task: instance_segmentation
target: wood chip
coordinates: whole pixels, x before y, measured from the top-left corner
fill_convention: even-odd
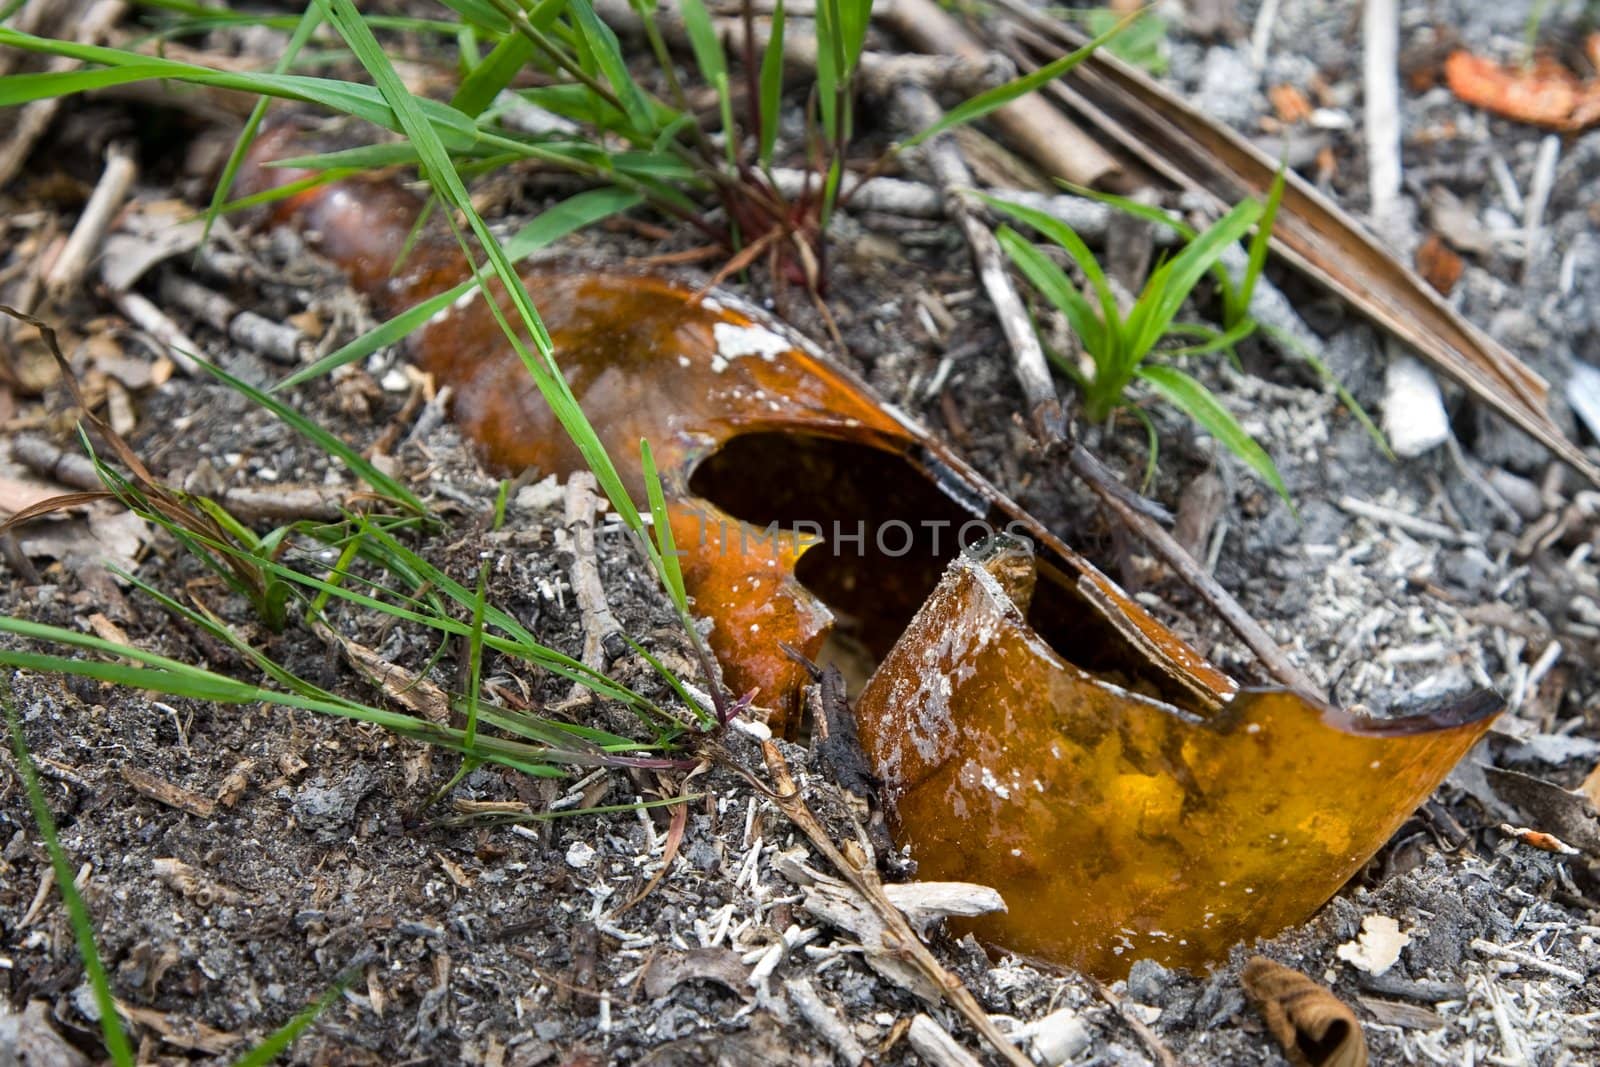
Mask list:
[[[173,784],[152,774],[124,763],[119,770],[125,782],[137,792],[146,797],[168,806],[202,818],[210,818],[215,812],[216,802],[210,798]]]
[[[933,1067],[981,1067],[980,1061],[970,1052],[962,1046],[939,1024],[926,1014],[919,1014],[912,1021],[907,1033],[907,1039],[918,1054]]]
[[[1409,1003],[1359,996],[1356,1001],[1380,1024],[1420,1030],[1436,1030],[1444,1027],[1444,1021],[1436,1011]]]

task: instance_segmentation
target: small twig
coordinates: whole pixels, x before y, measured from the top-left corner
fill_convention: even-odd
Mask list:
[[[1266,670],[1283,685],[1304,695],[1325,699],[1316,684],[1293,664],[1278,645],[1232,595],[1163,528],[1143,510],[1132,505],[1128,499],[1130,493],[1091,453],[1074,443],[1067,452],[1070,468],[1130,530],[1210,606],[1261,661]]]
[[[107,151],[105,168],[66,244],[45,278],[45,288],[49,297],[58,303],[81,286],[91,261],[101,248],[113,218],[125,199],[137,172],[137,162],[124,146],[115,143]]]
[[[1398,56],[1399,22],[1395,0],[1366,0],[1363,7],[1363,95],[1365,138],[1367,147],[1372,219],[1385,239],[1393,243],[1395,226],[1400,223],[1399,208],[1402,180],[1400,156],[1401,133],[1399,114]]]
[[[777,744],[767,741],[762,744],[765,760],[776,789],[770,794],[777,805],[858,893],[864,898],[883,922],[887,941],[891,939],[923,976],[937,988],[945,1000],[1013,1067],[1030,1067],[1030,1062],[995,1025],[957,975],[944,968],[915,933],[906,918],[887,896],[874,868],[857,864],[843,854],[806,804]]]
[[[1280,0],[1264,0],[1258,12],[1251,32],[1251,59],[1253,67],[1260,69],[1264,67],[1280,5]]]
[[[226,297],[170,269],[162,273],[158,292],[164,301],[183,308],[245,347],[280,362],[295,364],[312,348],[311,342],[301,330],[289,325],[272,321],[254,312],[238,308]]]
[[[1008,277],[999,245],[989,227],[974,214],[963,193],[974,185],[973,178],[953,138],[943,134],[929,141],[924,152],[945,200],[947,214],[958,222],[973,254],[983,284],[1014,356],[1014,367],[1024,392],[1035,431],[1044,442],[1065,438],[1064,416],[1050,377],[1047,360],[1024,304]],[[941,119],[940,109],[927,90],[905,84],[896,91],[895,100],[911,128],[926,128]]]
[[[938,1023],[928,1015],[919,1013],[912,1021],[906,1033],[907,1040],[920,1057],[933,1067],[981,1067],[980,1061],[961,1045]]]
[[[851,1030],[847,1020],[824,1002],[808,979],[802,977],[790,979],[784,983],[785,992],[798,1013],[834,1051],[837,1057],[850,1067],[856,1067],[866,1061],[867,1053]]]
[[[1484,542],[1482,536],[1411,515],[1345,494],[1338,501],[1339,508],[1351,514],[1393,527],[1414,535],[1448,543],[1467,545],[1480,545]]]
[[[1500,946],[1480,938],[1475,938],[1470,943],[1474,950],[1484,955],[1513,962],[1522,967],[1537,970],[1575,986],[1581,986],[1585,980],[1584,975],[1572,969],[1526,952]]]
[[[177,367],[193,377],[202,373],[193,356],[203,350],[180,326],[141,294],[129,291],[112,294],[113,302],[126,318],[155,339],[165,350]]]
[[[1114,993],[1103,983],[1096,979],[1091,979],[1098,995],[1117,1011],[1119,1015],[1145,1046],[1160,1067],[1177,1067],[1178,1061],[1172,1052],[1148,1026],[1130,1011],[1123,1000]]]
[[[606,639],[620,632],[621,627],[610,609],[599,572],[593,516],[601,503],[596,493],[596,482],[593,475],[586,471],[572,473],[567,482],[564,528],[557,529],[558,548],[571,553],[570,579],[580,612],[583,635],[582,663],[594,670],[603,671],[607,664]],[[569,700],[593,692],[580,682],[575,682]]]
[[[1561,148],[1561,137],[1556,134],[1549,134],[1540,142],[1530,183],[1523,220],[1523,274],[1525,278],[1542,251],[1544,216],[1553,187]]]
[[[268,487],[225,487],[219,492],[207,493],[236,518],[246,522],[290,522],[302,519],[335,521],[345,513],[345,489],[335,486],[307,485],[275,485]],[[91,459],[81,453],[62,448],[41,437],[26,435],[12,441],[12,456],[33,472],[65,486],[89,492],[105,490]]]
[[[0,188],[9,183],[19,171],[34,146],[50,126],[61,104],[62,97],[51,97],[30,102],[9,116],[12,132],[10,140],[0,146]],[[76,43],[97,45],[126,12],[128,6],[125,0],[99,0],[77,22]],[[46,69],[52,73],[70,72],[81,66],[81,61],[66,57],[56,57]]]
[[[997,110],[991,117],[998,128],[1050,176],[1063,178],[1084,186],[1107,184],[1122,173],[1121,164],[1101,144],[1067,119],[1063,113],[1032,93]],[[930,0],[894,0],[876,9],[873,15],[920,50],[934,54],[979,58],[986,51],[955,19]]]

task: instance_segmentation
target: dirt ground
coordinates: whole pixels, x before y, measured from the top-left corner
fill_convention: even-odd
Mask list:
[[[481,766],[434,804],[458,763],[373,727],[302,712],[155,698],[96,683],[17,671],[9,682],[114,980],[150,1063],[226,1059],[352,974],[352,982],[288,1057],[315,1064],[826,1063],[853,1053],[819,1026],[816,1005],[875,1063],[915,1063],[904,1025],[927,1011],[982,1058],[984,1049],[949,1007],[932,1007],[870,967],[854,937],[805,910],[821,858],[764,792],[723,766],[699,776],[681,850],[655,891],[624,910],[663,866],[666,816],[638,809],[505,825],[470,813],[493,800],[540,813],[651,800],[652,776],[614,771],[542,780]],[[1267,345],[1249,345],[1243,374],[1216,360],[1199,372],[1275,458],[1300,516],[1173,410],[1150,408],[1163,445],[1150,497],[1176,510],[1202,477],[1220,477],[1225,503],[1205,545],[1215,574],[1336,703],[1398,712],[1493,688],[1509,706],[1489,736],[1357,877],[1311,920],[1194,975],[1143,962],[1110,987],[935,930],[934,951],[1040,1063],[1283,1063],[1238,982],[1243,960],[1262,953],[1327,984],[1358,1013],[1376,1063],[1575,1065],[1600,1062],[1600,830],[1591,811],[1505,777],[1506,770],[1574,789],[1600,758],[1600,579],[1593,562],[1600,496],[1447,382],[1452,441],[1421,456],[1390,463],[1319,377]],[[1539,235],[1529,238],[1518,205],[1538,167],[1543,132],[1476,112],[1419,76],[1452,43],[1502,58],[1516,55],[1529,4],[1402,3],[1404,219],[1388,237],[1406,259],[1428,234],[1440,234],[1466,261],[1451,302],[1549,379],[1557,420],[1600,459],[1566,399],[1575,366],[1600,362],[1600,132],[1562,138]],[[1033,447],[1005,346],[953,222],[861,213],[839,220],[828,305],[849,346],[842,358],[885,399],[925,424],[1226,671],[1265,681],[1248,650]],[[511,497],[505,528],[490,529],[498,487],[434,405],[412,408],[403,348],[287,394],[297,408],[360,449],[389,440],[393,468],[450,520],[413,546],[468,585],[482,557],[494,560],[491,596],[552,647],[577,655],[585,637],[558,531],[564,490],[532,479]],[[0,612],[75,629],[117,633],[160,654],[248,678],[248,664],[110,574],[109,563],[202,599],[283,663],[330,690],[363,691],[317,637],[295,626],[273,635],[171,539],[103,505],[23,530],[0,566]],[[327,455],[227,387],[180,373],[154,385],[151,346],[116,325],[117,310],[92,286],[49,310],[109,401],[127,400],[133,443],[155,472],[205,486],[355,486]],[[1248,32],[1259,6],[1245,0],[1237,33],[1201,38],[1176,19],[1166,41],[1167,83],[1277,152],[1269,88],[1323,86],[1318,120],[1297,130],[1295,155],[1343,207],[1367,209],[1358,4],[1316,0],[1282,6],[1258,69]],[[69,228],[113,138],[132,140],[141,166],[134,197],[203,204],[236,117],[113,95],[68,103],[0,203],[0,298],[13,298],[53,227]],[[31,1009],[76,1048],[97,1054],[96,1009],[10,754],[0,761],[0,987],[14,1012]],[[245,274],[182,258],[179,269],[276,324],[313,312],[328,350],[374,324],[342,276],[291,232],[243,229],[225,249]],[[1307,280],[1276,265],[1268,274],[1323,343],[1327,364],[1370,412],[1384,414],[1393,342]],[[0,481],[38,482],[11,447],[25,436],[75,448],[65,394],[22,329],[0,339],[14,384],[6,390]],[[687,645],[638,552],[613,524],[598,532],[600,577],[622,628],[689,674]],[[575,236],[550,254],[564,262],[613,264],[692,246],[690,233],[657,239],[617,226]],[[208,356],[241,378],[268,383],[290,369],[180,309],[170,310]],[[347,606],[335,612],[340,629],[395,662],[428,663],[431,643]],[[1373,976],[1340,956],[1372,916],[1394,919],[1410,939],[1393,968]],[[1103,459],[1137,485],[1145,460],[1144,428],[1125,419],[1086,438]],[[544,176],[496,187],[507,219],[527,218],[571,187]],[[848,818],[803,748],[787,755],[831,831],[848,838]],[[567,683],[522,672],[492,678],[537,704],[565,698]],[[1502,826],[1550,831],[1578,848],[1576,856],[1533,849]],[[645,661],[628,653],[613,667],[629,685],[661,688]],[[1580,5],[1552,5],[1544,35],[1572,39]],[[254,31],[209,44],[268,55],[279,36]],[[813,337],[825,332],[815,311],[794,300],[784,310]],[[597,702],[583,721],[625,732],[630,722]],[[757,746],[731,731],[733,761],[759,770]],[[759,304],[772,296],[760,273],[732,287]],[[448,654],[433,678],[456,681]],[[915,157],[900,176],[927,179]]]

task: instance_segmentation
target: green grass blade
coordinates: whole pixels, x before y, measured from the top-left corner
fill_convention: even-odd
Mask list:
[[[1223,324],[1231,327],[1247,317],[1255,286],[1264,270],[1269,250],[1271,232],[1285,191],[1287,167],[1286,162],[1281,164],[1275,176],[1264,208],[1249,246],[1249,253],[1245,277],[1238,286],[1224,288]]]
[[[474,597],[469,642],[469,682],[466,697],[466,718],[465,729],[466,743],[470,746],[476,738],[478,723],[487,582],[489,568],[488,561],[480,564],[478,579]]]
[[[395,479],[379,470],[355,449],[277,398],[231,375],[204,359],[193,357],[196,363],[217,379],[274,415],[329,454],[337,457],[359,477],[377,492],[401,504],[418,514],[426,514],[427,508],[412,492]]]
[[[439,0],[442,4],[479,28],[495,34],[508,34],[512,28],[510,22],[486,0]]]
[[[548,773],[552,761],[587,766],[602,762],[589,753],[552,750],[503,739],[480,736],[472,747],[465,744],[463,731],[409,715],[349,702],[324,700],[255,686],[194,666],[170,661],[133,646],[112,643],[64,629],[0,615],[0,631],[45,642],[90,650],[144,664],[143,668],[122,663],[28,652],[0,647],[0,666],[89,678],[143,691],[226,704],[262,703],[322,713],[379,726],[409,738],[536,773]]]
[[[680,614],[687,620],[691,619],[681,568],[680,559],[666,506],[662,484],[648,441],[641,438],[640,445],[642,470],[652,517],[653,540],[660,557],[660,568],[669,592]]]
[[[1069,226],[1052,216],[1033,208],[979,193],[979,199],[991,207],[1027,225],[1065,250],[1086,277],[1100,304],[1101,320],[1107,331],[1107,351],[1111,350],[1122,320],[1114,292],[1104,271],[1087,245]]]
[[[207,208],[200,243],[204,245],[216,220],[219,216],[239,170],[271,103],[271,97],[261,96],[254,106],[233,146]],[[314,5],[307,5],[274,69],[278,74],[286,73],[322,21]]]
[[[761,63],[759,78],[760,105],[759,109],[760,121],[758,159],[763,168],[771,167],[780,118],[783,83],[783,64],[786,17],[783,0],[776,0],[770,23],[769,39]]]
[[[117,1067],[134,1067],[135,1057],[119,1019],[105,968],[99,954],[89,913],[75,885],[75,872],[59,840],[57,829],[24,738],[9,682],[0,678],[0,699],[11,736],[13,755],[32,809],[33,817],[50,857],[59,891],[77,942],[78,950],[98,1008],[102,1035],[108,1052]]]
[[[484,60],[473,67],[461,83],[451,100],[451,105],[466,115],[477,117],[492,103],[500,92],[508,88],[516,76],[535,54],[536,46],[521,34],[513,34],[502,39]]]
[[[1065,75],[1100,47],[1115,37],[1133,21],[1144,13],[1141,9],[1125,17],[1110,30],[1096,37],[1077,50],[1040,67],[1035,71],[972,97],[949,111],[936,122],[900,144],[901,149],[910,148],[953,128],[973,122]]]
[[[1154,483],[1158,467],[1159,443],[1159,435],[1153,420],[1142,408],[1136,405],[1129,405],[1127,409],[1131,411],[1143,425],[1146,431],[1148,455],[1144,475],[1140,489],[1141,494],[1147,494]]]
[[[103,65],[112,69],[7,76],[0,80],[0,107],[134,81],[167,78],[253,94],[263,94],[320,105],[373,123],[394,132],[406,132],[385,96],[372,86],[297,75],[221,71],[186,63],[141,55],[121,49],[55,40],[0,27],[0,45]],[[427,125],[436,137],[455,151],[470,151],[479,138],[471,119],[443,103],[407,94],[417,123]],[[370,39],[372,29],[357,15],[352,17]]]
[[[1098,361],[1106,351],[1106,327],[1097,316],[1093,308],[1057,265],[1009,226],[1002,225],[996,233],[996,239],[1012,261],[1051,304],[1064,314],[1090,356]]]
[[[1058,184],[1072,194],[1103,203],[1124,213],[1177,233],[1187,240],[1193,240],[1199,232],[1185,222],[1157,206],[1143,203],[1128,197],[1086,187],[1058,179]]]
[[[635,640],[623,633],[623,640],[655,670],[657,674],[674,692],[685,706],[706,726],[716,723],[715,715],[701,704],[674,673],[667,668],[660,660]]]
[[[284,1025],[272,1033],[234,1062],[233,1067],[266,1067],[273,1062],[309,1027],[340,998],[352,980],[349,975],[341,978],[315,1001],[299,1012]]]
[[[678,6],[701,77],[707,85],[716,85],[719,78],[727,79],[728,64],[721,40],[714,27],[711,17],[702,0],[679,0]]]
[[[1227,247],[1242,238],[1261,216],[1263,208],[1260,202],[1247,198],[1189,243],[1175,256],[1152,273],[1129,319],[1131,338],[1129,352],[1125,354],[1132,365],[1143,358],[1167,331],[1195,286],[1216,264]],[[1135,313],[1139,319],[1135,328]]]
[[[401,142],[363,145],[350,148],[273,160],[266,163],[266,167],[274,169],[296,169],[316,171],[339,169],[348,173],[389,167],[413,165],[418,162],[418,154],[414,146]]]
[[[1293,510],[1294,505],[1275,465],[1263,448],[1248,434],[1205,386],[1189,375],[1173,367],[1146,363],[1134,372],[1168,402],[1183,411],[1240,459],[1277,492]]]
[[[1200,325],[1171,325],[1167,335],[1186,334],[1202,337],[1201,343],[1172,348],[1161,349],[1158,354],[1165,358],[1201,356],[1219,351],[1232,351],[1233,347],[1254,333],[1259,326],[1255,320],[1247,318],[1233,328],[1223,331]]]
[[[655,126],[652,120],[652,110],[642,91],[629,70],[615,33],[597,15],[588,0],[569,0],[568,6],[595,60],[627,114],[634,132],[639,136],[647,138],[653,134]]]
[[[1326,382],[1332,387],[1340,400],[1364,428],[1384,456],[1392,462],[1396,460],[1385,435],[1375,422],[1320,357],[1297,338],[1281,328],[1269,325],[1264,325],[1260,328],[1277,342],[1295,353],[1310,366]]]
[[[814,16],[817,47],[816,89],[824,136],[831,144],[837,136],[839,127],[839,103],[848,65],[845,53],[843,35],[839,27],[841,18],[838,0],[818,0]]]

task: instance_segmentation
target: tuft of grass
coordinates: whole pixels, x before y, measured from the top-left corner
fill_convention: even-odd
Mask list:
[[[1270,457],[1202,383],[1170,362],[1155,362],[1153,356],[1168,361],[1226,350],[1255,331],[1256,322],[1248,316],[1222,331],[1176,322],[1178,314],[1200,280],[1215,269],[1224,251],[1265,219],[1267,208],[1255,199],[1244,200],[1153,271],[1125,314],[1106,274],[1082,238],[1066,224],[1039,210],[984,195],[987,204],[1037,232],[1062,250],[1085,277],[1095,302],[1086,297],[1055,262],[1009,225],[1002,225],[996,235],[1001,247],[1046,300],[1065,316],[1088,358],[1083,369],[1057,355],[1056,362],[1083,394],[1085,418],[1100,423],[1129,404],[1125,392],[1137,380],[1183,412],[1235,454],[1293,507],[1281,477]],[[1239,288],[1252,289],[1264,261],[1266,240],[1258,229],[1259,261],[1252,251],[1252,273]],[[1187,334],[1201,336],[1199,343],[1158,348],[1168,338]]]
[[[1221,260],[1213,264],[1210,271],[1218,290],[1222,331],[1191,323],[1181,329],[1204,340],[1226,339],[1226,335],[1239,334],[1234,340],[1225,340],[1221,347],[1237,363],[1232,344],[1248,335],[1247,324],[1253,320],[1249,309],[1269,253],[1270,237],[1287,183],[1287,164],[1281,165],[1269,190],[1264,209],[1250,243],[1244,275],[1237,279]],[[1395,458],[1383,433],[1364,408],[1317,355],[1294,336],[1274,326],[1258,323],[1256,328],[1306,363],[1333,391],[1368,434],[1382,454],[1391,461]],[[1064,183],[1069,191],[1107,204],[1126,213],[1175,232],[1191,243],[1199,234],[1188,224],[1158,208],[1113,194]]]

